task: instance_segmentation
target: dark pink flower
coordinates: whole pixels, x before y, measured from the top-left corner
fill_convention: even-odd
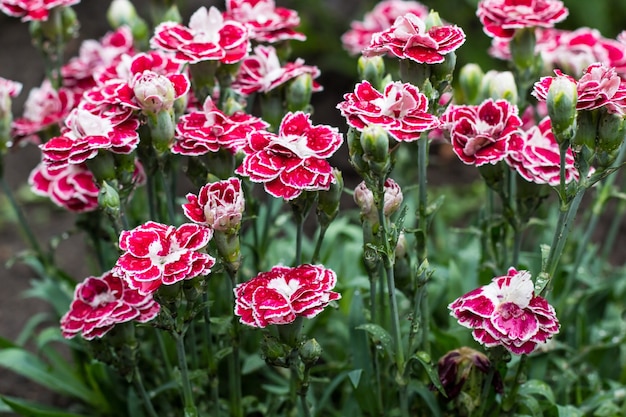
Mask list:
[[[235,312],[240,318],[240,322],[249,326],[262,328],[274,324],[287,324],[292,322],[298,317],[312,318],[319,314],[331,301],[339,299],[341,294],[332,291],[337,281],[335,272],[320,265],[305,264],[294,268],[281,266],[275,266],[270,271],[261,273],[247,282],[238,285],[234,290],[236,301]]]
[[[306,40],[306,36],[293,30],[301,23],[297,11],[281,7],[276,7],[274,0],[226,0],[226,12],[223,13],[225,19],[233,20],[247,25],[250,29],[250,38],[258,42],[274,43],[286,40],[297,40],[302,41]]]
[[[70,6],[79,3],[81,0],[0,0],[0,10],[10,16],[16,17],[20,17],[22,21],[47,21],[51,9],[57,7]]]
[[[581,78],[577,81],[572,77],[564,74],[559,70],[554,70],[557,77],[566,76],[577,84],[578,100],[576,106],[577,110],[591,110],[603,107],[610,113],[622,115],[626,115],[626,83],[616,73],[614,69],[600,63],[596,63],[589,66],[584,72]],[[546,101],[549,88],[553,81],[556,77],[542,77],[539,81],[535,83],[532,95],[540,101]]]
[[[96,85],[95,76],[108,67],[115,66],[121,61],[121,57],[126,54],[130,55],[134,55],[133,39],[130,28],[125,25],[112,32],[108,32],[100,41],[91,39],[83,41],[80,47],[78,56],[70,59],[68,63],[61,68],[61,73],[63,77],[63,86],[70,89],[78,95]]]
[[[516,29],[531,27],[541,27],[548,28],[565,19],[568,15],[568,10],[560,0],[482,0],[478,5],[477,14],[483,26],[484,31],[489,37],[504,38],[509,39],[513,37]]]
[[[522,133],[520,129],[522,121],[518,115],[517,107],[505,100],[497,100],[489,99],[478,105],[473,106],[467,105],[450,105],[441,118],[443,129],[449,133],[453,150],[465,164],[480,166],[488,163],[495,164],[505,158],[509,151],[510,143],[519,140]]]
[[[34,88],[30,91],[25,103],[22,117],[16,119],[13,123],[13,131],[14,135],[20,138],[30,138],[36,142],[41,142],[36,134],[52,126],[62,127],[64,120],[78,103],[75,100],[75,94],[71,91],[62,87],[56,91],[52,86],[48,79],[45,79],[40,87]]]
[[[247,55],[250,47],[249,32],[248,27],[239,22],[224,19],[220,11],[212,6],[209,11],[205,7],[201,7],[190,17],[189,28],[174,22],[163,22],[156,27],[155,34],[150,41],[150,46],[153,48],[175,53],[175,57],[179,62],[195,63],[206,60],[217,60],[227,64],[238,62]]]
[[[373,35],[376,33],[384,31],[390,28],[398,17],[411,13],[424,20],[428,15],[429,11],[427,7],[416,1],[392,0],[385,0],[377,4],[372,11],[365,14],[363,21],[355,21],[351,23],[350,30],[343,35],[341,39],[344,47],[350,54],[356,55],[361,53],[365,48],[369,46]]]
[[[534,294],[534,288],[530,273],[526,271],[519,271],[511,267],[505,276],[495,277],[490,284],[476,289],[455,300],[448,307],[451,311],[451,315],[458,319],[460,325],[471,328],[473,337],[480,343],[488,347],[492,347],[500,345],[515,354],[529,354],[536,348],[537,344],[545,343],[555,334],[559,332],[559,324],[553,307],[543,298]]]
[[[28,181],[33,192],[38,195],[48,197],[57,205],[73,212],[79,213],[92,211],[98,209],[98,197],[99,189],[91,172],[84,164],[76,165],[69,165],[59,170],[51,170],[44,163],[40,163],[31,173]]]
[[[453,25],[434,26],[427,29],[424,20],[411,12],[397,18],[391,28],[373,35],[370,45],[363,50],[363,55],[368,57],[378,55],[391,54],[401,59],[409,59],[419,63],[434,64],[443,62],[446,55],[460,47],[465,41],[465,35],[462,29]]]
[[[274,47],[260,45],[254,48],[254,54],[244,59],[241,64],[236,77],[232,85],[234,90],[244,95],[249,95],[256,92],[266,93],[303,74],[310,74],[313,79],[319,77],[320,71],[317,67],[305,65],[303,60],[299,58],[294,62],[289,62],[282,66],[277,55]],[[313,91],[317,92],[322,90],[321,86],[317,83],[313,81]]]
[[[119,248],[124,252],[119,258],[113,270],[117,274],[126,280],[131,288],[138,290],[140,294],[149,294],[154,292],[162,285],[170,285],[183,280],[209,274],[216,259],[201,251],[208,243],[212,236],[212,229],[191,223],[182,224],[179,228],[150,221],[131,230],[124,230],[119,237]]]
[[[253,131],[266,129],[269,125],[259,118],[252,116],[240,111],[228,116],[218,109],[210,98],[206,99],[202,111],[195,111],[179,118],[176,128],[176,141],[172,149],[173,153],[191,156],[203,155],[209,152],[217,152],[222,146],[235,153],[240,151],[247,142],[247,134]]]
[[[188,203],[182,205],[185,216],[193,222],[206,225],[214,230],[225,231],[236,229],[240,226],[245,206],[245,201],[243,192],[241,188],[241,182],[238,178],[232,177],[228,179],[207,184],[201,188],[197,196],[191,193],[186,195]]]
[[[330,157],[339,147],[343,143],[343,138],[336,128],[325,125],[313,126],[308,115],[302,112],[286,114],[280,125],[278,134],[262,131],[251,132],[248,136],[248,142],[243,150],[246,155],[242,164],[237,168],[236,173],[247,176],[254,182],[263,183],[266,191],[274,197],[291,200],[297,197],[304,191],[328,190],[335,180],[331,166],[326,159]]]
[[[81,283],[76,286],[74,293],[74,297],[69,310],[61,319],[60,323],[63,336],[69,339],[81,333],[84,339],[89,340],[102,337],[116,325],[134,320],[141,323],[145,323],[156,317],[160,309],[159,305],[153,298],[151,294],[143,295],[136,290],[129,288],[126,282],[110,271],[99,277],[88,277]]]
[[[551,122],[549,117],[545,117],[538,125],[532,127],[522,135],[516,137],[515,141],[511,143],[510,149],[505,161],[525,179],[530,182],[555,186],[560,185],[560,153],[558,144],[551,129]],[[568,149],[566,155],[565,182],[578,181],[579,175],[571,149]]]
[[[424,94],[420,93],[418,88],[408,83],[394,82],[386,85],[383,93],[379,92],[367,80],[356,85],[354,93],[348,93],[344,95],[344,101],[338,104],[337,107],[346,119],[349,126],[361,131],[368,126],[373,125],[379,126],[385,130],[398,141],[414,141],[419,139],[420,133],[440,126],[436,116],[428,113],[428,99]]]

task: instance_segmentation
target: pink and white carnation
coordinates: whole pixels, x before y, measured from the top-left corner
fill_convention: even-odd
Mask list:
[[[182,205],[185,216],[190,220],[196,223],[206,225],[214,230],[226,232],[238,229],[241,223],[244,210],[245,210],[245,200],[243,192],[241,188],[241,182],[237,177],[232,177],[225,180],[219,181],[207,184],[200,189],[198,196],[190,193],[186,195],[188,203]]]
[[[549,28],[565,19],[569,14],[568,10],[560,0],[481,0],[478,5],[477,14],[485,32],[490,37],[510,39],[513,37],[517,29],[537,27]]]
[[[64,7],[73,5],[79,3],[81,0],[0,0],[0,10],[9,16],[18,17],[23,21],[46,21],[48,18],[51,10],[56,7]]]
[[[283,118],[277,134],[264,131],[252,131],[248,136],[248,142],[243,149],[245,157],[241,165],[237,169],[235,173],[249,177],[251,181],[264,184],[266,192],[275,197],[287,200],[293,200],[304,191],[328,190],[331,184],[336,181],[332,168],[327,159],[334,154],[343,142],[343,137],[336,128],[325,125],[313,125],[308,114],[302,112],[290,113]]]
[[[44,163],[40,163],[30,174],[28,181],[32,191],[38,195],[50,198],[57,206],[62,207],[72,212],[79,213],[93,211],[98,208],[98,196],[99,190],[94,177],[90,170],[83,164],[79,164],[69,165],[61,169],[51,169]]]
[[[238,62],[246,56],[250,48],[249,30],[247,26],[237,21],[224,19],[221,12],[213,6],[208,11],[205,7],[201,7],[191,16],[188,28],[176,22],[163,22],[156,27],[154,36],[149,40],[152,48],[174,53],[177,61],[188,63],[195,63],[207,60],[216,60],[226,64],[230,64]]]
[[[155,318],[160,310],[160,307],[151,294],[141,294],[136,290],[129,288],[127,283],[109,270],[100,277],[89,276],[75,287],[74,297],[69,310],[60,320],[61,332],[64,337],[70,339],[79,334],[86,340],[91,340],[95,338],[101,338],[118,324],[133,321],[144,323],[148,322]]]
[[[487,347],[502,346],[514,354],[529,354],[534,351],[538,344],[542,344],[546,342],[559,332],[559,324],[554,308],[542,297],[535,295],[530,273],[526,271],[518,271],[512,266],[504,276],[495,277],[490,284],[473,290],[452,302],[448,307],[451,311],[451,315],[457,319],[460,325],[472,329],[472,334],[475,340]]]
[[[93,39],[83,41],[80,47],[78,56],[71,59],[61,69],[61,73],[63,77],[63,86],[72,90],[75,94],[79,95],[88,90],[96,85],[95,75],[99,73],[104,69],[111,66],[115,67],[124,55],[134,55],[133,37],[130,28],[126,26],[122,26],[116,30],[108,33],[98,41]]]
[[[9,100],[17,96],[21,91],[23,86],[21,83],[0,77],[0,114],[6,114],[11,111],[10,104]]]
[[[522,120],[518,115],[518,107],[505,100],[498,100],[488,99],[479,105],[450,105],[444,114],[440,118],[444,131],[449,134],[453,150],[464,164],[480,166],[486,164],[495,164],[506,157],[512,142],[520,140]]]
[[[242,111],[238,111],[228,116],[218,109],[211,99],[207,97],[202,110],[183,115],[179,118],[176,128],[175,142],[172,149],[173,153],[190,156],[196,156],[203,155],[209,152],[217,152],[222,146],[234,153],[240,152],[247,142],[247,136],[250,132],[267,129],[270,125],[259,118],[249,115]]]
[[[118,122],[93,114],[86,110],[79,108],[72,111],[65,121],[66,127],[60,136],[51,139],[40,147],[43,153],[43,161],[51,169],[63,169],[69,165],[80,164],[95,157],[101,149],[123,154],[129,154],[135,149],[139,141],[137,130],[139,123],[138,119],[132,118]]]
[[[344,101],[339,103],[337,107],[346,119],[349,126],[361,131],[371,125],[379,126],[385,130],[398,141],[410,142],[419,139],[420,133],[438,127],[439,123],[438,118],[428,112],[428,99],[424,94],[420,93],[417,87],[408,83],[395,82],[387,84],[382,93],[377,90],[366,80],[356,85],[354,93],[348,93],[344,95]]]
[[[215,259],[202,251],[207,245],[213,234],[212,229],[197,224],[187,223],[177,227],[149,221],[131,230],[122,231],[119,238],[119,248],[124,252],[119,258],[113,270],[114,273],[120,276],[134,289],[143,295],[153,293],[162,285],[171,285],[182,280],[191,279],[201,275],[206,275],[211,272],[211,268],[215,263]]]
[[[320,265],[303,264],[297,267],[274,266],[270,271],[261,273],[247,282],[241,283],[234,289],[235,297],[235,314],[240,317],[240,322],[253,327],[264,328],[270,325],[279,325],[291,323],[298,317],[312,318],[318,315],[330,302],[341,298],[340,294],[331,290],[335,287],[337,279],[335,272]]]
[[[434,26],[427,29],[425,21],[413,13],[408,14],[398,17],[391,27],[383,32],[375,33],[372,37],[370,45],[362,51],[363,55],[367,57],[389,54],[401,59],[409,59],[419,63],[431,64],[442,63],[446,55],[458,49],[465,41],[466,36],[462,29],[453,25]]]
[[[577,110],[592,110],[603,107],[610,113],[622,115],[626,115],[626,82],[621,79],[614,69],[600,63],[595,63],[587,67],[580,79],[577,81],[572,77],[564,74],[559,70],[555,70],[556,77],[542,77],[539,81],[534,84],[532,95],[540,101],[546,101],[549,89],[552,83],[557,77],[566,76],[577,85],[578,100],[576,106]]]
[[[14,135],[19,138],[26,138],[37,143],[41,141],[37,134],[53,126],[61,127],[65,119],[77,104],[76,97],[72,91],[62,87],[57,90],[53,88],[49,80],[45,79],[40,87],[33,88],[30,92],[25,102],[22,117],[18,118],[14,121],[12,126]]]
[[[522,135],[518,136],[511,144],[509,152],[505,159],[506,163],[517,171],[525,180],[538,184],[546,184],[557,187],[560,183],[560,150],[551,128],[551,121],[549,117],[545,117],[537,126],[533,126]],[[568,149],[566,153],[565,182],[578,181],[579,175],[572,150]]]
[[[249,27],[250,31],[250,38],[261,43],[274,43],[287,40],[305,41],[307,36],[293,29],[301,24],[297,11],[281,7],[276,7],[274,0],[226,0],[226,10],[223,14],[224,18],[228,20],[232,20],[243,23]]]
[[[390,28],[398,17],[411,13],[424,20],[428,15],[429,11],[427,7],[416,1],[392,0],[384,0],[377,4],[372,11],[366,13],[362,21],[353,21],[350,26],[350,30],[343,34],[341,38],[343,46],[349,53],[354,55],[361,54],[363,50],[369,46],[373,36],[375,33],[382,32]]]
[[[277,55],[275,48],[271,46],[260,45],[254,48],[254,54],[246,58],[242,61],[235,79],[232,84],[232,89],[243,95],[249,95],[257,92],[266,93],[303,74],[310,74],[313,79],[319,77],[321,71],[315,66],[304,65],[304,61],[300,57],[294,62],[289,62],[282,66]],[[312,92],[319,92],[323,88],[314,80]]]

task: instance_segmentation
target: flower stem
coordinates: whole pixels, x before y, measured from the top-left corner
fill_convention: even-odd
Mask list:
[[[313,255],[311,261],[312,264],[317,264],[315,263],[319,262],[319,257],[323,241],[328,228],[328,225],[321,225],[319,234],[317,240]]]
[[[206,291],[202,294],[204,306],[204,319],[205,323],[204,327],[203,338],[204,344],[206,348],[204,351],[206,356],[206,360],[208,364],[209,374],[209,383],[211,390],[211,398],[217,414],[219,417],[219,380],[216,374],[216,366],[214,358],[214,350],[210,318],[210,307],[208,301],[208,295]]]
[[[229,384],[231,400],[231,415],[235,417],[243,417],[242,398],[242,382],[241,377],[240,354],[239,348],[240,340],[240,325],[233,309],[232,328],[232,337],[231,341],[232,347],[232,353],[229,360],[230,372]],[[235,303],[234,289],[237,284],[236,272],[228,268],[227,269],[230,280],[230,292],[233,298],[233,306]]]
[[[296,237],[296,246],[295,265],[301,265],[302,253],[303,226],[304,220],[301,216],[297,216],[296,223],[297,232]]]
[[[305,368],[302,380],[299,385],[298,394],[300,399],[302,412],[302,417],[311,417],[311,413],[306,398],[308,390],[309,384],[309,376],[310,372],[309,367],[305,367]]]
[[[135,366],[134,375],[135,385],[138,392],[143,402],[147,412],[150,417],[158,417],[158,415],[154,408],[150,397],[146,391],[143,382],[139,368]]]
[[[519,388],[521,384],[520,382],[522,374],[525,368],[528,357],[527,355],[521,355],[513,382],[513,386],[502,402],[502,407],[503,411],[507,412],[511,411],[513,407],[516,403],[516,399]]]
[[[175,340],[179,369],[181,373],[183,401],[184,401],[184,417],[197,417],[198,415],[197,409],[194,402],[189,375],[185,350],[184,343],[184,332],[179,333],[173,333]]]

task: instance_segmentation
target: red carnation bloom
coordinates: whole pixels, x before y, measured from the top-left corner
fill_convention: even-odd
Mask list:
[[[22,21],[46,21],[48,18],[50,10],[56,7],[70,6],[79,3],[81,0],[0,0],[0,10],[10,16],[16,17],[20,17]]]
[[[489,99],[478,105],[474,106],[466,105],[450,105],[441,118],[443,128],[449,132],[453,150],[465,164],[480,166],[486,164],[495,164],[504,159],[508,153],[511,142],[521,140],[521,132],[520,127],[522,123],[516,106],[504,100],[497,100]]]
[[[337,282],[336,274],[331,270],[319,265],[304,264],[294,268],[279,266],[273,267],[270,271],[261,273],[249,281],[238,285],[234,290],[236,301],[235,312],[240,318],[240,322],[249,326],[263,328],[272,324],[287,324],[292,322],[298,317],[312,318],[319,314],[331,301],[339,299],[341,294],[331,291]]]
[[[250,29],[250,38],[258,42],[274,43],[286,40],[297,40],[302,41],[306,40],[306,36],[293,30],[301,23],[297,11],[281,7],[276,7],[274,0],[226,0],[226,12],[223,13],[224,18],[233,20],[247,25]]]
[[[186,195],[188,203],[182,205],[185,216],[193,222],[206,225],[214,230],[223,231],[235,230],[240,226],[245,208],[245,202],[244,195],[241,188],[241,182],[238,178],[232,177],[226,180],[219,181],[207,184],[201,188],[197,196],[190,193]]]
[[[541,27],[548,28],[565,19],[568,15],[568,10],[560,0],[483,0],[478,4],[477,15],[483,25],[483,29],[486,34],[491,37],[511,39],[514,35],[516,29],[531,27]]]
[[[274,197],[291,200],[297,197],[304,191],[328,190],[335,180],[331,166],[326,159],[330,157],[344,141],[338,129],[325,125],[312,126],[308,113],[299,112],[286,114],[280,125],[278,135],[264,131],[253,131],[248,136],[248,142],[243,150],[246,155],[242,164],[237,168],[236,173],[247,176],[254,182],[263,183],[266,191]]]
[[[215,264],[215,259],[206,253],[200,252],[208,243],[212,236],[212,230],[206,227],[189,223],[176,227],[150,221],[131,230],[124,230],[119,237],[119,247],[124,252],[119,258],[113,270],[117,274],[125,279],[131,288],[138,290],[140,294],[149,294],[154,292],[162,285],[170,285],[183,280],[211,273],[210,268]]]
[[[350,30],[343,35],[341,39],[344,47],[349,53],[355,55],[360,54],[363,50],[369,46],[373,35],[379,32],[382,32],[390,28],[398,17],[411,13],[424,20],[428,15],[429,11],[427,7],[416,1],[392,0],[385,0],[377,4],[372,11],[365,14],[363,21],[355,21],[351,23]]]
[[[448,306],[451,311],[451,315],[458,319],[459,323],[463,326],[473,329],[472,334],[475,340],[487,347],[502,346],[514,354],[529,354],[536,348],[537,344],[544,343],[559,331],[559,324],[553,307],[543,298],[534,294],[534,288],[530,273],[526,271],[518,271],[514,268],[510,268],[505,276],[495,277],[490,284],[474,290],[457,299]]]
[[[209,152],[217,152],[222,146],[235,153],[241,150],[246,143],[247,134],[253,131],[266,129],[269,125],[259,118],[249,115],[242,111],[238,111],[228,117],[216,107],[211,98],[207,98],[201,111],[195,111],[179,118],[176,128],[176,140],[172,149],[173,153],[191,156],[203,155]]]
[[[419,63],[434,64],[443,62],[447,54],[459,48],[465,41],[465,34],[460,27],[448,25],[431,27],[427,29],[424,21],[412,12],[397,18],[392,27],[382,32],[373,35],[370,45],[363,50],[363,55],[367,57],[381,55],[389,53],[401,59],[410,59]]]
[[[226,64],[236,63],[246,56],[250,47],[249,30],[244,24],[231,20],[225,20],[217,8],[213,7],[209,10],[202,6],[190,17],[189,28],[174,22],[163,22],[156,27],[155,34],[150,41],[150,46],[153,48],[175,53],[175,58],[181,62],[195,63],[206,60],[218,60]]]
[[[65,208],[70,211],[78,213],[92,211],[98,209],[98,197],[99,189],[91,172],[84,164],[76,165],[69,165],[59,170],[52,170],[43,163],[40,163],[31,173],[28,181],[33,192],[38,195],[48,197],[57,205]]]
[[[367,80],[356,85],[354,93],[348,93],[344,95],[344,101],[336,106],[347,120],[348,125],[360,131],[370,125],[380,126],[398,141],[414,141],[418,139],[421,132],[435,128],[439,126],[439,121],[436,116],[428,113],[428,99],[424,94],[420,93],[418,88],[408,83],[394,82],[386,85],[383,93],[378,92]]]

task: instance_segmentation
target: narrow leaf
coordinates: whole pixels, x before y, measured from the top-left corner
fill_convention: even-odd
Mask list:
[[[358,369],[348,372],[348,376],[352,385],[354,389],[358,388],[361,377],[363,370],[361,369]]]
[[[87,417],[89,416],[65,412],[65,411],[45,406],[25,401],[20,399],[3,396],[0,396],[0,399],[6,404],[15,412],[24,417]]]
[[[553,392],[551,388],[548,384],[544,382],[539,380],[534,379],[526,382],[520,387],[519,394],[529,396],[536,396],[538,395],[543,397],[551,404],[555,404],[555,400]]]
[[[447,396],[444,388],[440,381],[438,373],[431,361],[430,355],[425,352],[419,351],[411,358],[420,363],[426,372],[429,378],[432,383],[442,395]]]
[[[371,323],[367,323],[356,327],[357,330],[363,330],[367,332],[378,349],[384,349],[393,360],[394,355],[393,344],[392,339],[388,332],[380,326],[376,324]]]

